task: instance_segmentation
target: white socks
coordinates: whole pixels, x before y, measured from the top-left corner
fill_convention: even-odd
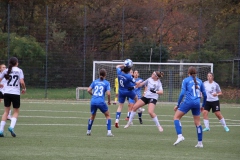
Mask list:
[[[2,131],[4,131],[4,127],[6,123],[6,121],[1,121],[0,127],[0,131],[4,132]]]
[[[160,124],[158,120],[157,116],[151,119],[155,122],[156,126],[160,126]]]
[[[208,119],[204,119],[204,124],[206,128],[209,128],[209,120]]]
[[[11,117],[11,122],[10,127],[13,128],[15,127],[17,119],[14,117],[12,119]]]
[[[226,127],[226,123],[224,118],[220,119],[222,120],[219,120],[223,127]]]
[[[129,118],[129,121],[127,121],[131,123],[135,116],[136,112],[133,111],[132,110]]]

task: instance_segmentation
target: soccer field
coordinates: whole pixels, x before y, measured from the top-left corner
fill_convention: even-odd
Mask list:
[[[132,126],[127,129],[123,128],[126,123],[124,119],[126,116],[127,108],[126,104],[121,116],[120,125],[118,129],[114,127],[115,115],[117,107],[116,105],[109,106],[112,119],[112,132],[115,137],[107,137],[107,135],[104,115],[98,112],[96,119],[93,124],[91,136],[86,136],[87,124],[90,115],[89,108],[89,102],[71,101],[46,101],[22,100],[21,105],[20,113],[15,130],[17,137],[13,139],[7,129],[11,121],[7,121],[5,128],[4,137],[0,139],[0,160],[67,160],[72,159],[85,160],[89,159],[94,160],[149,160],[169,159],[188,160],[215,159],[222,160],[235,160],[239,159],[240,153],[240,106],[232,104],[221,104],[221,111],[231,132],[226,133],[216,117],[210,112],[210,132],[204,132],[203,137],[204,148],[197,148],[193,147],[197,144],[197,136],[196,131],[191,114],[185,115],[182,120],[183,132],[185,140],[175,147],[173,144],[177,138],[172,119],[174,114],[173,109],[174,104],[166,103],[158,103],[156,109],[159,120],[165,131],[160,133],[145,110],[143,117],[143,125],[139,124],[137,114]],[[3,103],[0,103],[0,113],[3,114]]]

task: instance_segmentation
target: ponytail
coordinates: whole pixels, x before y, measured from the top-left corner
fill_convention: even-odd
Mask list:
[[[198,84],[196,80],[196,72],[197,74],[196,68],[191,66],[191,67],[188,68],[188,75],[189,73],[192,77],[194,81],[195,85],[195,89],[198,89]]]
[[[10,76],[11,71],[12,73],[12,67],[14,67],[10,64],[9,63],[7,74],[4,75],[4,78],[7,80],[9,80]]]
[[[12,72],[12,67],[16,66],[18,62],[18,59],[15,57],[11,57],[9,60],[9,62],[7,74],[4,75],[4,78],[8,80],[9,80],[11,72]]]
[[[99,72],[99,76],[101,81],[103,81],[106,76],[106,70],[105,69],[101,69]]]

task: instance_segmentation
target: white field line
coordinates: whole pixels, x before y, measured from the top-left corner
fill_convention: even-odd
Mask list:
[[[29,124],[19,123],[16,125],[21,126],[76,126],[85,127],[87,126],[87,122],[86,124]],[[134,124],[130,127],[138,126],[136,127],[151,127],[156,125],[142,125],[144,124],[140,125],[141,124],[135,125]],[[104,125],[95,124],[97,125],[93,124],[93,126],[99,126],[97,127],[107,126],[103,124]],[[211,128],[215,127],[219,127],[221,126],[222,128],[222,125],[211,125]],[[172,127],[175,125],[163,125],[161,126],[168,127]],[[194,127],[194,125],[184,125],[184,127]],[[227,125],[229,126],[240,127],[240,123],[239,125]],[[120,125],[120,126],[124,126],[125,124],[124,125]],[[113,124],[112,126],[114,126]]]
[[[85,117],[84,118],[80,117],[65,117],[49,116],[29,116],[19,115],[19,118],[39,118],[48,119],[46,118],[53,119],[87,119],[85,120],[89,119]],[[228,122],[229,125],[232,122],[239,122],[240,124],[240,120],[236,120],[226,119]],[[162,119],[158,120],[161,122],[164,121],[169,122],[173,122],[173,120],[160,120]],[[182,121],[180,122],[186,122],[193,123],[193,121],[180,120]],[[151,121],[153,120],[147,119],[142,119],[145,121]],[[210,123],[221,123],[217,121],[218,122],[214,121],[212,122],[211,120]],[[135,120],[134,118],[134,121],[138,121],[137,115]],[[104,118],[94,118],[97,119],[106,119]],[[165,116],[167,116],[166,114]],[[148,116],[147,118],[149,118]]]
[[[76,104],[84,104],[89,105],[90,102],[88,101],[84,101],[68,100],[27,100],[23,99],[22,98],[21,103],[25,104],[23,103],[32,104],[30,103],[39,104],[58,104],[62,105],[71,104],[75,105]],[[223,104],[222,102],[221,106],[222,104],[221,108],[240,108],[240,105],[238,104]],[[157,105],[160,105],[162,107],[165,105],[173,105],[173,106],[177,103],[175,102],[158,102]],[[118,106],[116,105],[110,105],[113,106]],[[124,103],[127,104],[127,102]]]
[[[21,113],[24,112],[40,112],[55,113],[78,113],[85,114],[89,114],[90,117],[90,112],[80,111],[67,111],[51,110],[29,110],[21,109]],[[159,114],[159,115],[156,116],[160,117],[173,117],[173,115],[164,115]],[[182,117],[184,118],[188,118],[192,119],[194,117],[186,115]],[[226,119],[224,120],[233,121],[237,121],[237,122],[239,121],[240,123],[240,120],[236,120]],[[112,111],[111,116],[114,117],[116,113],[114,111],[113,113]],[[122,116],[124,116],[125,117],[127,113],[126,112],[122,112]],[[149,114],[142,114],[145,118],[145,116],[149,117]],[[217,118],[208,118],[210,119],[217,120]],[[102,114],[99,110],[97,114]],[[4,110],[2,109],[0,109],[0,110]],[[22,115],[18,116],[21,117],[21,116]],[[136,116],[137,118],[137,115]]]

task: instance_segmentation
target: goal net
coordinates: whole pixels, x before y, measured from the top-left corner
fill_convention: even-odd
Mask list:
[[[159,100],[165,102],[175,102],[178,100],[179,92],[180,94],[182,80],[188,76],[187,73],[188,69],[190,66],[194,66],[197,70],[197,77],[201,79],[202,81],[206,81],[207,79],[207,73],[209,72],[213,72],[213,64],[211,63],[157,63],[137,62],[133,62],[133,68],[132,66],[133,71],[138,69],[139,74],[139,78],[141,78],[145,80],[150,77],[153,71],[160,71],[164,72],[164,76],[161,80],[163,87],[163,95],[159,95]],[[113,92],[114,85],[114,81],[117,76],[116,69],[116,65],[123,64],[123,62],[105,61],[94,61],[93,64],[93,80],[97,79],[99,76],[99,72],[98,71],[103,68],[107,70],[107,74],[106,81],[107,79],[110,83],[112,89],[111,94],[112,100],[114,99],[115,95],[114,90]]]

